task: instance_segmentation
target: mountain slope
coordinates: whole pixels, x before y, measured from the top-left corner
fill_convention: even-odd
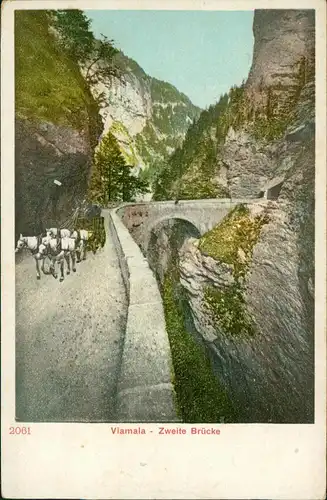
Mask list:
[[[219,102],[200,114],[200,121],[204,120],[207,112],[206,126],[195,126],[189,130],[178,157],[173,155],[159,177],[154,192],[155,199],[170,199],[176,196],[183,197],[224,197],[228,193],[233,196],[257,196],[265,183],[272,174],[270,160],[265,166],[263,158],[267,144],[282,138],[295,119],[304,87],[314,78],[314,11],[281,11],[270,9],[256,11],[253,28],[255,40],[253,60],[247,81],[240,86],[232,86],[228,95],[222,96]],[[234,162],[232,167],[229,163],[229,148],[238,148],[240,141],[244,145],[247,141],[252,144],[248,152]],[[205,151],[210,157],[209,161],[204,154],[189,154],[191,138],[197,145],[197,151]],[[211,187],[207,191],[194,189],[195,183],[205,184],[205,178]],[[221,189],[221,185],[228,189]],[[183,190],[179,192],[182,184]]]
[[[147,75],[137,63],[120,52],[115,58],[115,63],[122,70],[123,80],[115,78],[107,85],[99,85],[94,90],[98,93],[103,93],[103,105],[101,112],[104,123],[104,134],[110,129],[118,139],[121,149],[127,160],[140,169],[149,169],[155,172],[158,167],[182,142],[189,126],[199,115],[202,110],[192,104],[189,98],[179,91],[172,85]]]
[[[59,224],[84,197],[87,190],[88,178],[95,145],[102,129],[98,106],[94,100],[78,67],[58,46],[56,39],[50,29],[51,23],[47,11],[32,11],[24,10],[15,12],[15,67],[16,71],[15,86],[15,179],[16,237],[21,231],[25,234],[36,234],[49,224]],[[54,183],[55,178],[62,183],[60,187]]]
[[[199,182],[203,187],[200,197],[212,197],[212,182],[224,186],[232,198],[257,199],[246,207],[240,206],[221,223],[197,240],[188,240],[179,252],[178,265],[181,284],[185,291],[197,332],[204,340],[211,339],[207,344],[217,375],[233,399],[238,415],[239,422],[310,423],[314,422],[314,334],[315,164],[315,97],[314,10],[274,10],[255,11],[253,28],[255,41],[253,62],[247,83],[231,89],[227,99],[223,96],[219,104],[212,107],[205,127],[200,125],[206,114],[200,116],[199,123],[189,130],[181,150],[172,156],[157,182],[155,196],[168,199],[178,194],[181,188],[189,195],[198,195],[193,186]],[[231,282],[226,285],[226,272]]]

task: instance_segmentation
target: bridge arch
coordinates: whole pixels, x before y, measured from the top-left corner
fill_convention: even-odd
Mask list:
[[[144,241],[144,246],[145,254],[148,255],[149,248],[150,242],[158,227],[162,226],[166,223],[173,222],[171,223],[175,224],[179,222],[185,223],[186,227],[188,226],[190,231],[190,236],[196,237],[198,238],[205,232],[199,223],[191,217],[185,216],[181,214],[177,214],[175,215],[171,214],[156,218],[152,221],[150,221],[148,226],[145,228]]]

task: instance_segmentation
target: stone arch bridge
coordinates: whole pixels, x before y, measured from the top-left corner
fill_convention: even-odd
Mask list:
[[[238,204],[247,204],[263,200],[257,199],[215,199],[193,200],[169,201],[138,203],[127,203],[117,210],[117,214],[120,218],[142,250],[146,256],[152,232],[162,223],[174,219],[184,220],[193,225],[201,236],[212,228],[217,224]]]
[[[172,378],[173,368],[162,300],[157,281],[147,259],[150,239],[162,222],[173,220],[184,220],[193,226],[201,236],[218,223],[239,203],[250,204],[263,199],[258,199],[221,199],[188,201],[182,200],[177,203],[173,201],[133,203],[125,203],[114,209],[103,209],[102,214],[105,219],[110,243],[117,253],[122,277],[125,287],[128,305],[128,311],[123,346],[122,358],[117,390],[117,417],[119,422],[179,422],[176,411]]]

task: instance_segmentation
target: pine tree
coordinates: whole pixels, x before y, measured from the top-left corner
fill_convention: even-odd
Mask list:
[[[132,173],[133,166],[127,165],[121,152],[117,141],[114,135],[109,131],[102,140],[95,153],[94,162],[89,185],[89,197],[92,202],[105,206],[112,201],[133,201],[133,198],[136,194],[149,192],[146,181],[138,178]]]
[[[123,172],[122,181],[122,201],[135,201],[134,199],[137,194],[144,194],[150,192],[149,187],[148,181],[141,177],[137,177],[132,173],[133,165],[126,165],[123,169],[122,174]]]
[[[46,11],[52,26],[59,35],[58,43],[62,50],[73,60],[85,70],[85,79],[89,85],[94,85],[100,83],[106,83],[114,77],[119,79],[123,85],[125,81],[120,69],[115,62],[114,58],[119,53],[118,49],[114,47],[114,41],[101,34],[101,39],[96,39],[91,29],[91,20],[87,18],[84,12],[76,9]],[[101,93],[99,100],[104,99]]]
[[[271,88],[269,86],[267,93],[266,112],[267,119],[270,120],[273,118],[273,97]]]
[[[76,9],[69,10],[63,10],[47,11],[49,17],[53,26],[59,35],[59,39],[58,42],[63,50],[69,54],[70,58],[77,63],[84,64],[91,56],[94,49],[95,38],[90,28],[91,22],[83,12]]]

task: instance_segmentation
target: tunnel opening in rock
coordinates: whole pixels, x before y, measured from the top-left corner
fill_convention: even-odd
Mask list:
[[[267,192],[267,199],[274,200],[276,200],[278,197],[280,193],[283,183],[283,182],[280,183],[270,188]]]
[[[280,194],[282,187],[284,183],[284,177],[282,176],[270,180],[261,190],[259,194],[259,198],[262,198],[272,200],[277,200]]]

